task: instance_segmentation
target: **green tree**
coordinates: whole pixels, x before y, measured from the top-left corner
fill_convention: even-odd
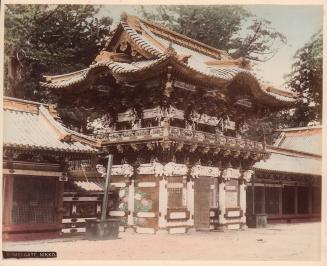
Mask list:
[[[257,17],[241,6],[230,6],[219,5],[215,6],[158,6],[155,10],[142,6],[139,11],[142,16],[155,21],[168,27],[173,30],[192,38],[219,49],[225,50],[234,58],[244,57],[256,61],[265,61],[270,59],[278,50],[279,46],[286,43],[286,39],[284,35],[274,30],[271,26],[269,21]]]
[[[41,79],[41,74],[60,74],[74,71],[87,67],[94,59],[96,55],[101,49],[110,36],[110,25],[113,23],[111,18],[105,17],[98,19],[96,16],[100,7],[86,5],[5,5],[5,40],[4,44],[5,50],[5,95],[40,101],[44,101],[49,100],[48,92],[41,88],[39,83]]]
[[[319,30],[311,39],[310,41],[297,51],[294,57],[295,62],[292,66],[292,71],[288,76],[289,80],[288,85],[298,96],[298,100],[291,116],[287,116],[289,126],[306,126],[309,124],[321,124],[322,120],[322,77],[323,71],[322,67],[323,63],[323,45],[322,30]]]

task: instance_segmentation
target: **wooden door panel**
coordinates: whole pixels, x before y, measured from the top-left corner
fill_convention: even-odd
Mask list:
[[[201,177],[197,179],[196,178],[194,185],[194,194],[195,192],[194,199],[194,224],[196,229],[209,229],[210,225],[210,185],[214,183],[213,182],[210,178]]]

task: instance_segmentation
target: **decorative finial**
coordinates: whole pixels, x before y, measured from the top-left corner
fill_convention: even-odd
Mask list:
[[[172,55],[176,56],[177,54],[175,50],[172,45],[172,43],[170,40],[168,48],[166,50],[166,54],[170,56]]]
[[[124,11],[123,11],[120,16],[121,21],[125,21],[126,23],[128,16],[128,14]]]

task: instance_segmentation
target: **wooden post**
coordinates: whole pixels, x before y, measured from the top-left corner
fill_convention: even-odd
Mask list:
[[[60,224],[62,223],[63,211],[64,211],[63,206],[64,188],[64,183],[63,181],[59,181],[57,180],[56,182],[57,188],[56,190],[57,212],[58,223]]]
[[[282,216],[283,214],[283,188],[282,184],[279,188],[279,216]]]
[[[130,184],[128,188],[129,188],[128,201],[128,209],[129,213],[128,218],[128,225],[130,226],[134,225],[133,212],[134,214],[134,197],[135,191],[134,182],[134,178],[132,178]]]
[[[187,208],[190,213],[190,218],[188,221],[188,225],[193,227],[194,225],[194,183],[193,179],[189,178],[188,182],[187,183]]]
[[[266,213],[265,202],[266,204],[266,190],[265,192],[266,188],[265,183],[264,183],[262,196],[261,203],[261,213],[264,213],[262,214]]]
[[[225,185],[225,180],[221,180],[223,181],[220,183],[218,188],[219,190],[218,199],[219,197],[219,226],[223,228],[224,228],[226,222],[225,218],[226,208],[225,200],[226,202]]]
[[[11,175],[4,175],[4,187],[3,214],[3,224],[8,225],[12,224],[11,223],[11,213],[13,202],[13,181],[14,177]]]
[[[160,181],[159,182],[159,213],[160,213],[158,221],[158,225],[160,229],[168,227],[167,226],[167,220],[166,218],[168,206],[168,199],[167,180],[165,177],[161,177]]]
[[[104,194],[102,206],[101,221],[107,220],[106,219],[107,209],[108,203],[108,199],[110,187],[110,180],[112,165],[113,159],[113,155],[109,155],[108,157],[108,161],[106,178]]]
[[[244,180],[243,182],[240,186],[240,204],[241,210],[242,210],[244,215],[242,216],[241,221],[241,222],[245,224],[246,222],[246,185]],[[242,227],[244,227],[243,224]]]
[[[312,184],[310,184],[308,188],[308,213],[311,215],[313,211],[313,197],[312,188]]]
[[[252,215],[256,214],[255,213],[255,193],[254,188],[255,190],[254,182],[255,174],[253,175],[252,184],[252,192],[251,190],[252,194]]]
[[[294,188],[294,195],[295,193],[294,198],[294,214],[297,215],[298,213],[298,188],[297,183]]]

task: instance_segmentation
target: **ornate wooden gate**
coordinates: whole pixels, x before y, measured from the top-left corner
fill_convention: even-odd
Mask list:
[[[194,225],[197,231],[198,230],[208,230],[210,226],[210,185],[214,183],[213,182],[212,178],[206,177],[201,177],[197,179],[195,179],[194,188]]]

